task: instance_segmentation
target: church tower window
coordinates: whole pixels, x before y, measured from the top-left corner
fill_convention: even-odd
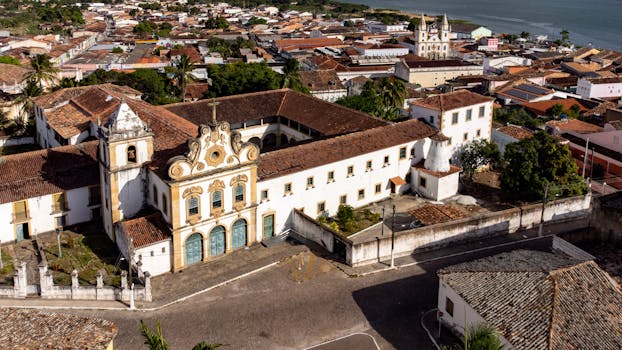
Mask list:
[[[127,148],[127,159],[128,163],[135,163],[137,162],[136,147],[132,145]]]
[[[239,185],[235,187],[235,201],[238,202],[243,202],[244,200],[244,187],[243,185]]]
[[[199,213],[199,197],[195,196],[192,196],[188,198],[187,202],[187,206],[188,216],[192,216],[200,214]]]
[[[215,209],[220,209],[223,207],[222,198],[222,191],[218,190],[220,191],[217,191],[213,192],[212,197],[212,208]]]

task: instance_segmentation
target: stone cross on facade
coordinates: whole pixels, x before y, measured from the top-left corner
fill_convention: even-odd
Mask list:
[[[220,104],[220,102],[216,102],[215,98],[212,98],[212,102],[207,104],[211,106],[212,106],[212,122],[213,122],[215,126],[217,122],[216,115],[216,106]]]

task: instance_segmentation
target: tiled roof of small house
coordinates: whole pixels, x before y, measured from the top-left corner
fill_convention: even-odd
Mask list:
[[[0,157],[0,204],[61,192],[81,187],[99,184],[99,171],[97,161],[97,149],[98,141],[91,141],[73,146],[65,146],[22,153]]]
[[[266,153],[260,154],[258,166],[258,175],[260,179],[264,180],[281,176],[335,162],[397,145],[429,137],[438,132],[427,124],[417,120],[411,119],[406,121],[339,136],[298,145]]]
[[[533,132],[526,129],[520,126],[512,125],[507,125],[497,129],[498,131],[510,136],[517,140],[521,140],[527,138],[529,138],[533,136]]]
[[[102,350],[109,349],[118,330],[115,324],[109,321],[95,318],[89,318],[75,315],[52,312],[41,312],[34,310],[22,310],[7,308],[0,308],[0,322],[2,326],[2,332],[0,332],[0,349],[79,349]]]
[[[439,278],[462,297],[478,314],[500,331],[501,335],[517,349],[533,350],[540,349],[622,349],[622,291],[606,272],[602,270],[592,261],[581,261],[561,255],[538,251],[517,250],[448,267],[439,271]]]
[[[81,95],[86,91],[95,88],[103,89],[104,90],[126,95],[131,96],[142,96],[141,92],[126,86],[120,86],[112,84],[103,84],[99,85],[62,89],[40,96],[33,98],[33,100],[40,108],[46,109],[56,107],[57,105],[70,99]]]
[[[409,104],[426,108],[437,110],[442,112],[477,104],[493,101],[493,98],[485,96],[465,90],[458,90],[458,91],[430,97],[414,101]]]
[[[303,71],[299,72],[299,74],[302,84],[310,90],[313,91],[336,90],[341,89],[345,89],[339,78],[334,70],[316,70],[312,71]]]
[[[424,225],[432,225],[441,223],[460,219],[466,217],[467,215],[455,206],[450,204],[449,205],[431,204],[428,204],[414,209],[408,212],[417,219]]]
[[[152,214],[124,221],[120,223],[124,231],[131,240],[135,248],[139,248],[163,241],[171,238],[171,232],[166,222],[159,211]]]
[[[25,75],[31,70],[17,65],[0,63],[0,72],[3,72],[0,75],[0,85],[4,84],[11,85],[16,83],[20,83],[25,79]]]
[[[558,129],[562,133],[571,131],[579,133],[591,133],[602,132],[603,128],[593,124],[589,123],[576,119],[566,118],[568,119],[556,120],[549,121],[545,125],[551,128]]]
[[[324,101],[292,90],[282,89],[216,98],[217,105],[217,119],[234,124],[274,116],[283,116],[315,130],[324,135],[336,135],[363,130],[387,124],[387,122],[358,111]],[[199,101],[167,105],[162,107],[184,118],[197,125],[210,123],[212,113],[205,113],[211,110],[211,100],[201,100]]]

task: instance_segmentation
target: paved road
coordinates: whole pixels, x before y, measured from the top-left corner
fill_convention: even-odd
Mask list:
[[[374,338],[368,334],[364,333],[357,333],[329,341],[313,347],[304,350],[341,350],[345,349],[360,350],[380,350]]]
[[[102,311],[72,311],[81,314],[113,320],[120,328],[114,344],[116,349],[143,349],[143,340],[139,332],[139,320],[144,319],[150,326],[160,319],[167,340],[173,349],[189,349],[195,344],[203,340],[228,344],[227,349],[302,349],[354,333],[364,332],[373,336],[381,349],[431,349],[431,344],[419,324],[421,313],[436,306],[438,281],[434,271],[445,266],[521,247],[534,249],[543,248],[543,242],[531,241],[448,258],[351,279],[327,261],[315,256],[297,257],[264,271],[185,301],[175,306],[154,312],[137,313]]]

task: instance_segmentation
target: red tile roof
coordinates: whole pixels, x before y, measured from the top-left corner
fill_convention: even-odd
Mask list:
[[[517,140],[521,140],[527,138],[533,137],[533,132],[525,129],[525,128],[519,126],[513,125],[507,125],[497,129],[498,131],[510,136]]]
[[[299,74],[302,84],[308,88],[312,91],[321,91],[330,90],[345,89],[338,76],[334,70],[316,70],[312,71],[303,71],[299,72]]]
[[[0,204],[7,203],[60,192],[82,187],[99,184],[99,170],[97,160],[97,151],[98,141],[91,141],[77,145],[60,147],[22,153],[0,157]]]
[[[149,215],[128,220],[121,222],[120,224],[128,238],[132,241],[134,247],[139,248],[163,241],[171,238],[171,232],[166,222],[159,211],[154,213]]]
[[[584,134],[587,133],[591,133],[600,132],[604,129],[596,125],[592,124],[576,119],[564,119],[562,120],[555,120],[547,122],[546,125],[548,127],[559,129],[560,133],[568,132],[570,131]]]
[[[442,112],[472,105],[493,101],[494,98],[484,96],[465,90],[460,90],[455,92],[434,96],[411,102],[410,104],[440,111]]]
[[[548,109],[552,107],[557,104],[563,105],[564,110],[568,110],[575,105],[579,107],[581,113],[589,110],[583,106],[580,102],[573,98],[568,99],[554,99],[543,101],[532,102],[524,103],[522,106],[527,109],[538,115],[546,115]]]
[[[450,170],[445,172],[441,172],[429,170],[430,169],[425,168],[424,164],[425,160],[421,160],[420,162],[413,166],[422,172],[433,176],[438,178],[443,177],[462,171],[462,168],[457,166],[453,165],[450,164]]]

